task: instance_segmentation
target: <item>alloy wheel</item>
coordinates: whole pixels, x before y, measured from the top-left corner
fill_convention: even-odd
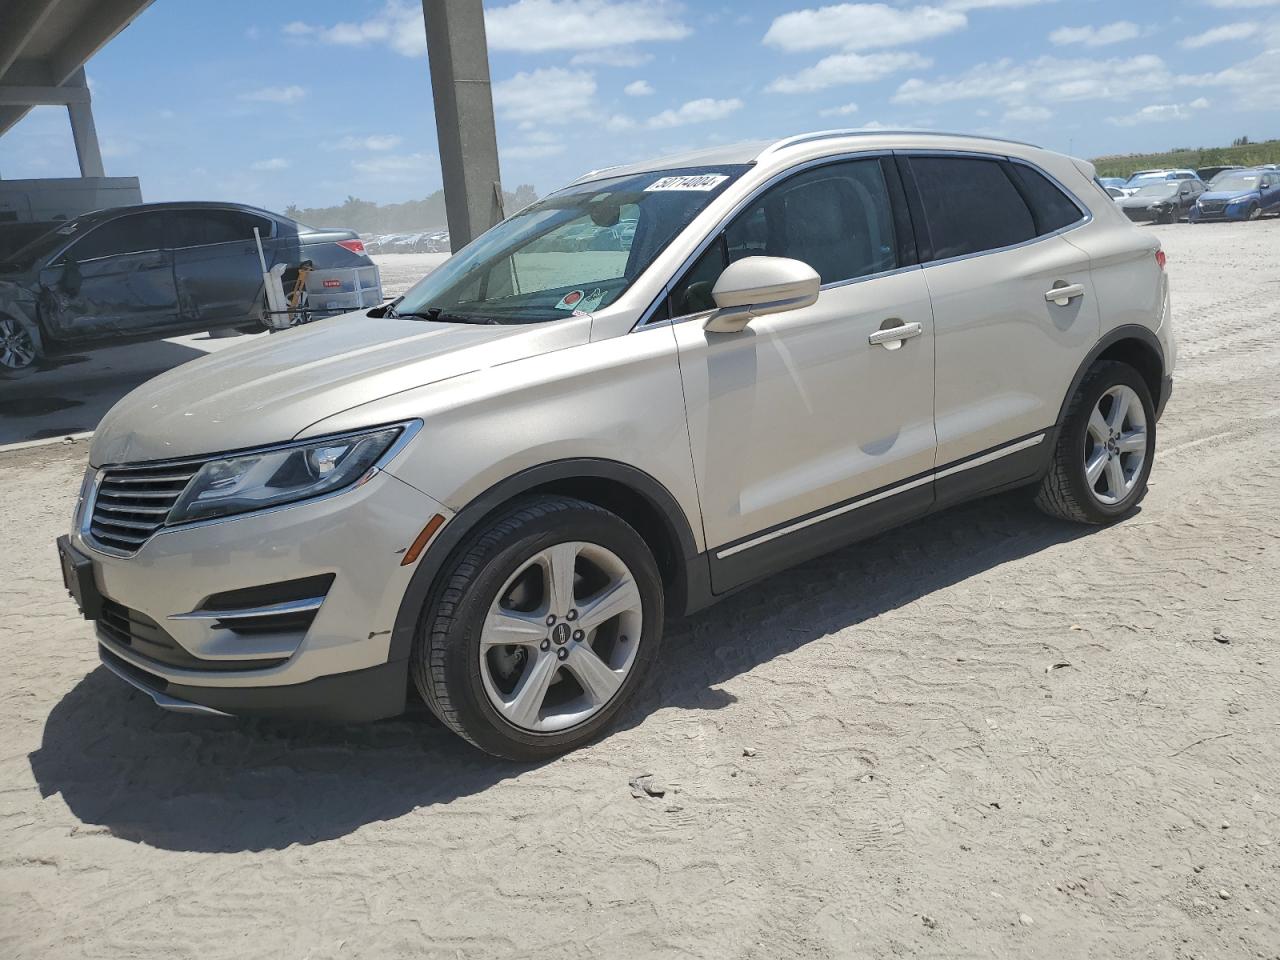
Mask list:
[[[24,369],[34,362],[36,355],[35,347],[28,333],[15,318],[0,316],[0,367],[15,370]]]
[[[1095,405],[1090,417],[1084,439],[1084,458],[1086,482],[1093,495],[1101,504],[1112,505],[1120,503],[1132,492],[1140,477],[1147,457],[1148,440],[1146,414],[1141,400],[1135,390],[1124,384],[1118,384],[1105,391]]]
[[[635,662],[643,625],[641,594],[635,578],[625,563],[611,551],[593,542],[565,542],[549,547],[523,562],[498,592],[485,619],[480,635],[480,668],[482,684],[492,707],[511,725],[525,731],[548,734],[586,722],[606,706],[623,685]]]

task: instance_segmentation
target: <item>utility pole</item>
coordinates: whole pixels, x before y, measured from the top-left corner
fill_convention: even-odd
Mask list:
[[[422,0],[445,201],[452,250],[456,251],[503,218],[502,197],[482,0]]]

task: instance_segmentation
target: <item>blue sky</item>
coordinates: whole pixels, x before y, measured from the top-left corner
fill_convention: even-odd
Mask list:
[[[1280,136],[1280,0],[941,0],[826,5],[785,0],[742,0],[738,3],[646,0],[497,0],[485,3],[504,186],[530,182],[543,194],[594,167],[704,145],[837,127],[916,127],[1009,135],[1082,156],[1228,143],[1241,134],[1257,139]],[[315,0],[303,5],[221,0],[216,4],[158,0],[87,66],[107,173],[140,176],[145,199],[235,199],[276,209],[337,203],[350,194],[380,202],[419,198],[441,186],[420,6],[417,0]],[[39,107],[0,141],[0,174],[8,178],[77,175],[65,109]]]

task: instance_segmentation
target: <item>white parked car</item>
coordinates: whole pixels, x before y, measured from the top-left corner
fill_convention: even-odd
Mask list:
[[[965,500],[1022,487],[1052,516],[1097,525],[1127,516],[1144,496],[1175,359],[1163,254],[1152,234],[1135,228],[1095,183],[1091,164],[1019,143],[956,136],[884,132],[812,134],[595,171],[492,228],[392,304],[203,357],[154,379],[119,402],[97,429],[72,532],[58,542],[67,585],[96,627],[102,662],[165,709],[208,714],[286,714],[355,722],[400,713],[410,684],[449,728],[491,753],[526,760],[552,756],[602,734],[658,664],[682,656],[661,646],[664,617],[698,609],[798,562]],[[630,243],[590,249],[558,240],[629,221]]]
[[[1142,188],[1160,182],[1179,180],[1194,180],[1199,179],[1197,172],[1189,169],[1180,168],[1176,169],[1147,170],[1134,172],[1120,189],[1125,197],[1132,197]]]

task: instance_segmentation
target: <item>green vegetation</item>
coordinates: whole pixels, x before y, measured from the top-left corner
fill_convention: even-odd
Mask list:
[[[1163,153],[1100,157],[1093,160],[1100,177],[1127,177],[1136,170],[1145,169],[1179,168],[1196,169],[1207,166],[1226,165],[1252,166],[1261,164],[1280,163],[1280,140],[1270,140],[1260,143],[1250,143],[1247,137],[1240,137],[1231,147],[1201,148],[1177,148]]]
[[[443,229],[447,227],[443,191],[439,190],[424,199],[383,205],[349,196],[342,205],[318,208],[301,208],[291,203],[284,211],[285,215],[310,226],[352,229],[365,236],[383,234]],[[538,196],[531,185],[519,185],[514,192],[504,191],[504,207],[508,215],[535,201]]]

